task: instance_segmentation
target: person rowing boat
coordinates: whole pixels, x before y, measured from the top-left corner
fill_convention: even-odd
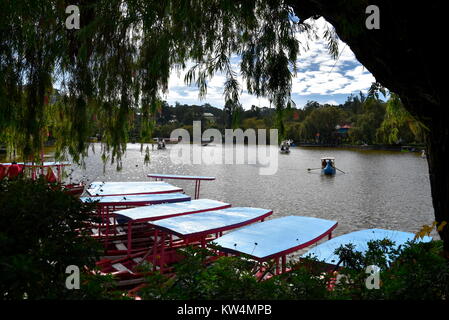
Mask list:
[[[322,173],[326,175],[333,175],[336,173],[335,162],[335,158],[331,157],[325,157],[321,158],[322,169]]]
[[[290,149],[290,145],[289,141],[283,141],[281,144],[280,152],[283,153],[288,153],[290,152],[289,147]]]

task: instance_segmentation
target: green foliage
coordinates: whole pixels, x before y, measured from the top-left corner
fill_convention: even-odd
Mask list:
[[[241,122],[241,118],[243,111],[242,107],[239,103],[235,103],[235,102],[231,100],[227,100],[224,107],[223,111],[225,120],[224,122],[224,126],[225,128],[229,128],[236,129],[240,127]]]
[[[340,258],[338,274],[339,280],[335,283],[337,273],[329,272],[329,267],[312,258],[291,262],[291,271],[262,281],[257,280],[253,275],[257,263],[247,257],[223,257],[211,259],[214,255],[203,249],[188,248],[182,252],[186,258],[175,266],[175,272],[169,277],[159,274],[153,274],[147,278],[147,286],[138,293],[144,299],[231,299],[235,300],[256,299],[272,300],[277,299],[395,299],[447,299],[449,292],[449,263],[441,256],[442,246],[441,240],[428,243],[417,243],[411,242],[398,248],[390,240],[369,241],[365,253],[355,251],[353,245],[343,246],[336,250]],[[367,276],[366,267],[374,264],[380,268],[380,289],[368,289],[366,285]],[[269,263],[264,264],[267,271],[273,271],[273,265]]]
[[[167,93],[169,76],[173,68],[180,70],[192,65],[185,77],[185,83],[198,85],[200,98],[207,93],[207,80],[216,73],[224,74],[226,78],[223,90],[225,101],[231,101],[237,105],[242,87],[231,62],[235,55],[241,55],[240,71],[249,94],[267,97],[276,109],[280,110],[291,104],[291,80],[298,70],[296,64],[301,46],[305,48],[308,43],[298,43],[297,32],[315,38],[314,20],[300,21],[293,19],[294,11],[284,0],[265,1],[259,0],[212,0],[208,1],[160,0],[135,1],[111,0],[79,1],[78,5],[81,13],[80,30],[68,30],[65,26],[67,2],[59,0],[19,0],[1,2],[0,41],[0,141],[7,144],[9,150],[16,150],[26,159],[38,158],[49,133],[57,140],[58,156],[70,155],[77,161],[81,161],[87,152],[88,135],[100,133],[103,137],[104,152],[112,151],[111,160],[119,159],[125,150],[130,125],[139,119],[139,141],[149,142],[156,124],[156,115],[161,107],[161,94]],[[330,28],[323,34],[333,58],[338,57],[338,42],[335,30]],[[275,124],[283,131],[282,119],[278,118]],[[233,114],[234,123],[239,122],[238,112]],[[59,90],[57,95],[53,90],[56,85]],[[99,127],[101,132],[93,132]]]
[[[414,246],[410,246],[405,248],[389,270],[387,270],[383,276],[384,280],[382,289],[384,293],[384,297],[388,299],[447,299],[449,296],[449,261],[442,256],[443,243],[439,241],[435,243],[425,243]]]
[[[376,142],[376,132],[379,127],[384,119],[385,111],[385,104],[380,100],[369,98],[362,103],[362,113],[357,115],[355,118],[355,123],[351,133],[351,139],[355,142],[361,142],[369,144],[372,144]]]
[[[449,263],[442,255],[442,241],[436,241],[429,243],[409,243],[398,249],[394,249],[389,241],[374,241],[368,244],[369,248],[365,254],[354,252],[351,247],[341,248],[338,251],[345,267],[339,272],[345,280],[336,285],[332,294],[339,298],[356,299],[390,299],[394,300],[403,299],[447,299],[449,292]],[[380,277],[380,289],[367,289],[365,283],[367,275],[365,268],[370,265],[376,265],[381,268]]]
[[[20,179],[15,181],[0,181],[0,299],[12,300],[21,299],[99,299],[113,296],[107,292],[107,284],[112,280],[108,277],[101,277],[84,271],[85,267],[93,270],[99,251],[98,244],[88,235],[80,232],[91,219],[92,204],[84,204],[77,199],[65,193],[57,186],[49,185],[43,181],[33,181]],[[80,290],[69,290],[65,288],[66,268],[70,265],[77,265],[80,269],[81,277]]]
[[[337,107],[331,106],[322,106],[324,107],[315,108],[309,113],[301,124],[300,131],[300,135],[303,139],[310,140],[314,140],[317,133],[321,134],[320,135],[320,142],[325,143],[331,143],[335,141],[335,126],[345,119],[346,113],[341,109]]]
[[[251,129],[249,128],[256,129],[266,129],[266,126],[264,120],[260,119],[258,119],[254,117],[255,118],[247,118],[244,120],[243,120],[241,128],[245,130],[246,129]]]
[[[317,142],[316,134],[320,132],[319,143],[328,144],[350,143],[355,144],[372,144],[423,143],[425,130],[423,126],[406,112],[397,95],[390,93],[391,97],[385,102],[379,99],[374,90],[380,90],[377,84],[373,84],[373,88],[367,97],[361,93],[357,96],[350,96],[345,103],[337,106],[323,105],[311,100],[301,110],[293,106],[283,109],[252,106],[251,109],[245,110],[238,104],[234,104],[231,100],[227,101],[223,110],[211,106],[207,104],[200,106],[194,105],[190,106],[177,103],[174,107],[165,103],[161,113],[157,116],[157,124],[154,132],[159,136],[169,136],[173,129],[191,124],[195,120],[203,120],[203,130],[212,126],[204,120],[202,116],[204,112],[212,113],[216,120],[212,127],[222,130],[226,128],[263,129],[278,128],[280,138],[283,129],[283,136],[298,142]],[[350,125],[349,131],[342,134],[337,133],[336,125]]]
[[[19,0],[1,2],[0,7],[3,16],[0,23],[0,139],[10,150],[16,150],[26,159],[37,159],[48,136],[57,140],[57,156],[62,158],[71,155],[75,161],[81,161],[87,152],[89,136],[97,134],[102,135],[103,153],[110,153],[110,161],[119,160],[125,150],[129,131],[133,132],[132,141],[150,142],[158,126],[158,114],[163,113],[165,104],[161,100],[161,95],[167,91],[169,76],[173,68],[180,70],[192,65],[185,77],[185,83],[198,85],[200,98],[207,94],[207,82],[216,72],[226,76],[223,92],[227,106],[220,125],[237,128],[245,118],[262,117],[254,109],[252,116],[245,117],[238,100],[242,88],[231,62],[235,54],[241,56],[240,71],[249,93],[268,98],[276,112],[266,120],[265,126],[278,128],[280,138],[287,137],[289,110],[294,104],[291,98],[291,79],[297,72],[296,64],[301,47],[307,47],[307,43],[299,43],[297,39],[298,32],[309,38],[316,37],[313,18],[306,22],[293,19],[294,11],[285,1],[239,0],[186,1],[182,0],[146,1],[100,0],[78,3],[82,17],[80,30],[66,30],[65,25],[65,1]],[[358,117],[347,116],[345,121],[355,121],[354,140],[373,142],[378,119],[377,112],[364,112]],[[312,117],[303,124],[301,133],[295,134],[306,140],[313,139],[314,131],[321,130],[324,141],[333,140],[329,133],[330,123]],[[338,57],[338,40],[334,29],[330,28],[323,34],[333,58]],[[376,83],[370,91],[369,99],[377,100],[382,87]],[[193,113],[178,121],[186,125],[199,118]],[[302,121],[312,112],[312,104],[306,106]],[[361,108],[354,103],[354,114],[358,115]],[[334,122],[340,121],[340,113],[336,112]],[[358,103],[364,104],[366,98],[362,96]],[[165,129],[156,134],[167,134]],[[53,90],[57,84],[59,91]]]
[[[256,265],[253,261],[244,257],[221,257],[210,264],[211,252],[196,248],[187,248],[183,252],[186,258],[175,266],[175,276],[167,277],[159,274],[148,276],[147,281],[147,286],[139,293],[143,299],[184,299],[205,300],[224,299],[228,300],[259,299],[311,299],[325,296],[325,285],[326,277],[320,278],[316,272],[303,268],[299,268],[288,275],[289,281],[279,277],[274,277],[264,281],[259,281],[253,275]],[[297,284],[295,288],[292,283]]]
[[[385,118],[377,131],[377,138],[383,143],[392,144],[396,144],[402,141],[424,142],[424,135],[426,131],[422,124],[418,121],[416,121],[404,107],[399,98],[396,94],[392,93],[391,98],[387,101]]]
[[[379,99],[378,91],[384,93],[386,91],[375,82],[366,97],[362,92],[359,96],[349,96],[346,102],[337,106],[323,105],[310,100],[302,109],[287,109],[283,110],[286,136],[296,141],[329,144],[349,143],[356,144],[374,144],[423,143],[426,130],[422,124],[414,119],[404,108],[398,96],[390,92],[391,96],[386,103]],[[341,134],[337,132],[336,126],[349,125],[349,131]],[[321,134],[318,139],[317,133]]]

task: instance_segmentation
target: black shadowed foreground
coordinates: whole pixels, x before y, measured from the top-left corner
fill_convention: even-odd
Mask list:
[[[0,180],[0,299],[4,300],[37,299],[99,299],[113,296],[106,293],[106,284],[110,277],[100,277],[90,273],[86,273],[86,268],[93,269],[98,258],[99,245],[90,237],[79,232],[85,228],[87,222],[91,221],[90,214],[93,205],[83,203],[78,199],[43,181],[19,180],[14,181]],[[78,266],[80,273],[80,287],[84,290],[68,290],[66,286],[66,279],[72,272],[66,273],[67,266]]]
[[[304,300],[347,299],[360,300],[411,299],[415,300],[428,299],[432,300],[447,299],[449,292],[449,263],[440,255],[442,242],[436,241],[429,243],[409,243],[396,250],[389,240],[369,241],[367,251],[363,254],[354,250],[350,245],[340,247],[337,252],[341,260],[340,266],[346,266],[339,270],[339,281],[336,283],[335,274],[328,272],[312,259],[299,262],[292,262],[290,266],[292,271],[260,282],[253,275],[254,261],[243,257],[221,257],[212,265],[204,263],[210,254],[199,249],[188,249],[184,251],[186,258],[175,267],[175,275],[170,277],[165,275],[155,274],[148,277],[146,285],[137,292],[143,299],[241,300]],[[376,279],[368,279],[367,268],[370,264],[381,267],[378,288],[374,287]],[[386,255],[391,258],[390,263],[385,259]],[[374,286],[366,285],[367,281]],[[271,269],[268,263],[267,270]]]

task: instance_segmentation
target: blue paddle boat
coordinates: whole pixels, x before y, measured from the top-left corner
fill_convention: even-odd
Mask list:
[[[377,229],[365,229],[341,235],[314,247],[301,256],[303,258],[313,257],[320,261],[330,265],[336,265],[340,262],[340,258],[335,254],[335,250],[342,246],[349,244],[353,244],[355,252],[356,251],[364,253],[368,250],[368,242],[370,241],[387,239],[393,242],[394,244],[393,248],[397,248],[409,241],[424,242],[428,242],[432,241],[432,237],[426,236],[420,239],[415,239],[415,234],[408,232],[404,232],[395,230]],[[386,258],[389,260],[390,258],[387,254]]]
[[[322,173],[326,175],[333,175],[336,173],[335,162],[335,158],[333,157],[323,157],[322,159],[321,157],[322,169]]]

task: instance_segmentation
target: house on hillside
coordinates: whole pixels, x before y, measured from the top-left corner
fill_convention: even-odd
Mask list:
[[[343,125],[338,125],[335,127],[336,131],[335,131],[337,142],[338,143],[342,143],[347,137],[348,139],[349,132],[352,127],[351,125],[345,124]]]
[[[352,127],[351,125],[346,124],[342,126],[338,125],[336,127],[337,133],[343,135],[347,135],[349,131]]]

